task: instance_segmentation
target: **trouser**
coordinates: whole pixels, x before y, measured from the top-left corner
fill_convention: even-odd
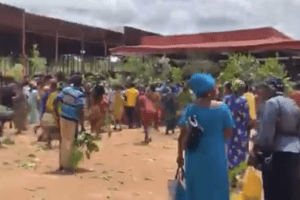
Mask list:
[[[60,118],[60,131],[61,135],[60,154],[60,166],[62,166],[64,168],[72,168],[71,158],[73,151],[73,147],[75,136],[77,129],[77,123],[73,121],[62,118]]]
[[[277,152],[273,154],[273,159],[271,163],[262,165],[262,174],[265,200],[300,200],[300,171],[300,166],[299,164],[300,158],[299,154],[287,152]]]
[[[132,128],[133,126],[134,119],[135,107],[126,107],[125,110],[128,124],[129,128]]]

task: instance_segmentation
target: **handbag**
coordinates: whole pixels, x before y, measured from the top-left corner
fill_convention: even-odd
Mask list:
[[[198,122],[196,118],[196,115],[190,115],[192,116],[188,117],[187,123],[188,137],[187,135],[186,147],[187,151],[192,152],[196,151],[199,145],[199,143],[203,135],[204,130],[203,128]]]
[[[180,166],[177,170],[174,180],[168,180],[168,186],[169,196],[169,200],[184,200],[185,198],[185,194],[186,190],[185,188],[185,184],[183,183],[185,174],[184,173],[184,169],[181,167]]]

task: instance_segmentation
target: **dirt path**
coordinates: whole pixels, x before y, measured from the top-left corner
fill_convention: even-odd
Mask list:
[[[5,145],[0,151],[0,200],[74,200],[114,199],[117,200],[168,200],[167,180],[174,177],[176,166],[176,138],[178,131],[175,135],[167,136],[153,132],[153,142],[148,146],[142,146],[137,144],[142,140],[144,136],[141,129],[131,130],[126,130],[114,133],[110,139],[108,139],[106,133],[101,141],[97,143],[101,146],[101,151],[92,155],[90,160],[86,160],[81,164],[79,172],[74,175],[61,175],[54,172],[58,166],[58,149],[48,150],[43,150],[40,144],[35,144],[36,138],[32,131],[28,131],[22,135],[18,136],[14,136],[14,131],[10,129],[4,129],[5,136],[11,135],[11,139],[15,141],[15,145]],[[30,161],[34,161],[36,165],[27,169],[23,166]]]

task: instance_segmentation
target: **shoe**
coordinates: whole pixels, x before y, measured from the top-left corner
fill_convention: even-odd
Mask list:
[[[114,127],[113,130],[117,130],[117,127]]]

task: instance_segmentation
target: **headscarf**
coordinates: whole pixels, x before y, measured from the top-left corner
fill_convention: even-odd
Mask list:
[[[284,84],[282,80],[282,79],[273,76],[268,78],[264,81],[263,85],[269,87],[273,92],[274,90],[275,95],[283,95],[284,89]]]
[[[240,88],[245,87],[246,87],[245,81],[244,83],[242,80],[236,79],[238,80],[235,80],[232,84],[232,90],[235,92],[237,92]]]
[[[195,73],[187,83],[187,84],[191,89],[197,96],[198,97],[202,95],[203,95],[203,93],[208,91],[214,88],[215,86],[215,81],[213,77],[211,75],[202,73]]]

